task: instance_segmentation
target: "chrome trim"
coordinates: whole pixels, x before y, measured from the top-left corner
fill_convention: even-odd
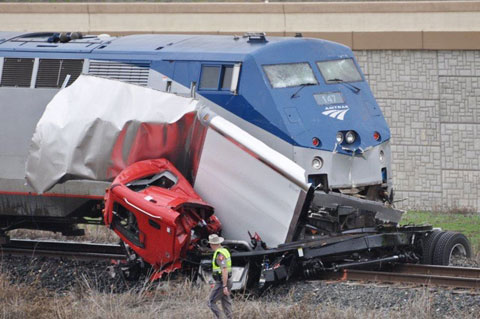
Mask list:
[[[155,216],[145,211],[129,202],[126,198],[123,198],[124,202],[131,206],[132,207],[145,214],[153,218],[159,219],[162,220],[162,217],[160,216]]]
[[[239,63],[234,65],[232,73],[232,78],[230,90],[232,92],[236,95],[238,90],[239,77],[241,69],[241,63]]]
[[[240,244],[244,246],[250,251],[252,251],[252,247],[245,241],[241,240],[231,240],[225,239],[223,243],[224,246],[226,246],[230,244],[234,245],[236,244]]]
[[[2,75],[3,71],[4,57],[0,57],[0,85],[1,83]]]
[[[62,84],[61,89],[64,89],[67,85],[71,77],[71,75],[69,74],[67,74]]]
[[[88,74],[89,71],[90,59],[84,59],[84,61],[82,69],[82,74]]]
[[[233,124],[212,112],[207,107],[198,113],[200,120],[225,138],[241,148],[253,157],[257,159],[293,183],[306,192],[310,189],[311,184],[305,182],[305,170],[288,158],[272,149]]]
[[[39,64],[39,58],[35,58],[31,77],[30,88],[35,88],[37,75],[38,74]]]
[[[307,191],[300,194],[297,203],[295,207],[294,213],[288,230],[286,239],[285,241],[286,243],[291,242],[294,240],[295,233],[298,225],[298,221],[301,214],[307,198],[308,192],[309,191]]]

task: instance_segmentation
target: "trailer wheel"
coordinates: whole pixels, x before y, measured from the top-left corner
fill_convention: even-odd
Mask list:
[[[422,261],[421,259],[422,264],[432,264],[433,260],[434,251],[436,244],[441,236],[444,232],[438,230],[434,230],[436,231],[431,232],[426,238],[423,244],[423,252]]]
[[[433,257],[433,264],[438,265],[445,265],[447,266],[466,258],[471,258],[471,246],[468,239],[462,234],[457,232],[444,232],[440,237],[438,241],[435,246]]]

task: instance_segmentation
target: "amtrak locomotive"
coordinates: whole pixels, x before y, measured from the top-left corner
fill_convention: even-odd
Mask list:
[[[98,216],[105,185],[86,181],[72,181],[59,186],[42,196],[36,195],[24,182],[24,165],[33,131],[47,104],[60,88],[70,85],[82,73],[119,80],[160,90],[194,97],[204,100],[211,109],[302,166],[306,172],[305,179],[321,189],[387,202],[392,200],[392,181],[389,128],[351,50],[346,46],[328,41],[298,37],[267,37],[263,34],[248,34],[240,36],[180,35],[83,36],[78,33],[63,34],[51,33],[0,33],[0,128],[0,209],[2,216],[0,226],[5,230],[20,227],[36,227],[65,232],[76,230],[65,226],[65,216],[73,224],[87,215]]]

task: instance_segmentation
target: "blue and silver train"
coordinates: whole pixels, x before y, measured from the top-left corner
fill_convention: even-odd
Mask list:
[[[240,36],[180,35],[83,36],[78,34],[0,32],[0,197],[1,227],[6,230],[18,227],[35,227],[44,218],[43,228],[68,232],[63,217],[70,216],[70,221],[77,221],[85,216],[96,214],[106,185],[85,181],[72,181],[58,186],[42,196],[35,195],[24,182],[24,165],[33,131],[47,104],[59,89],[72,83],[82,73],[119,80],[168,92],[194,96],[205,101],[211,109],[302,166],[306,172],[305,179],[322,189],[383,201],[392,201],[392,178],[389,128],[352,51],[346,46],[328,41],[298,37],[267,37],[263,34],[248,34]],[[31,216],[39,217],[32,221]]]

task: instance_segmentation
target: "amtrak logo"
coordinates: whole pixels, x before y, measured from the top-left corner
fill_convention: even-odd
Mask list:
[[[322,112],[322,114],[339,120],[344,120],[344,118],[349,109],[348,105],[335,105],[337,106],[326,107],[324,112]]]

